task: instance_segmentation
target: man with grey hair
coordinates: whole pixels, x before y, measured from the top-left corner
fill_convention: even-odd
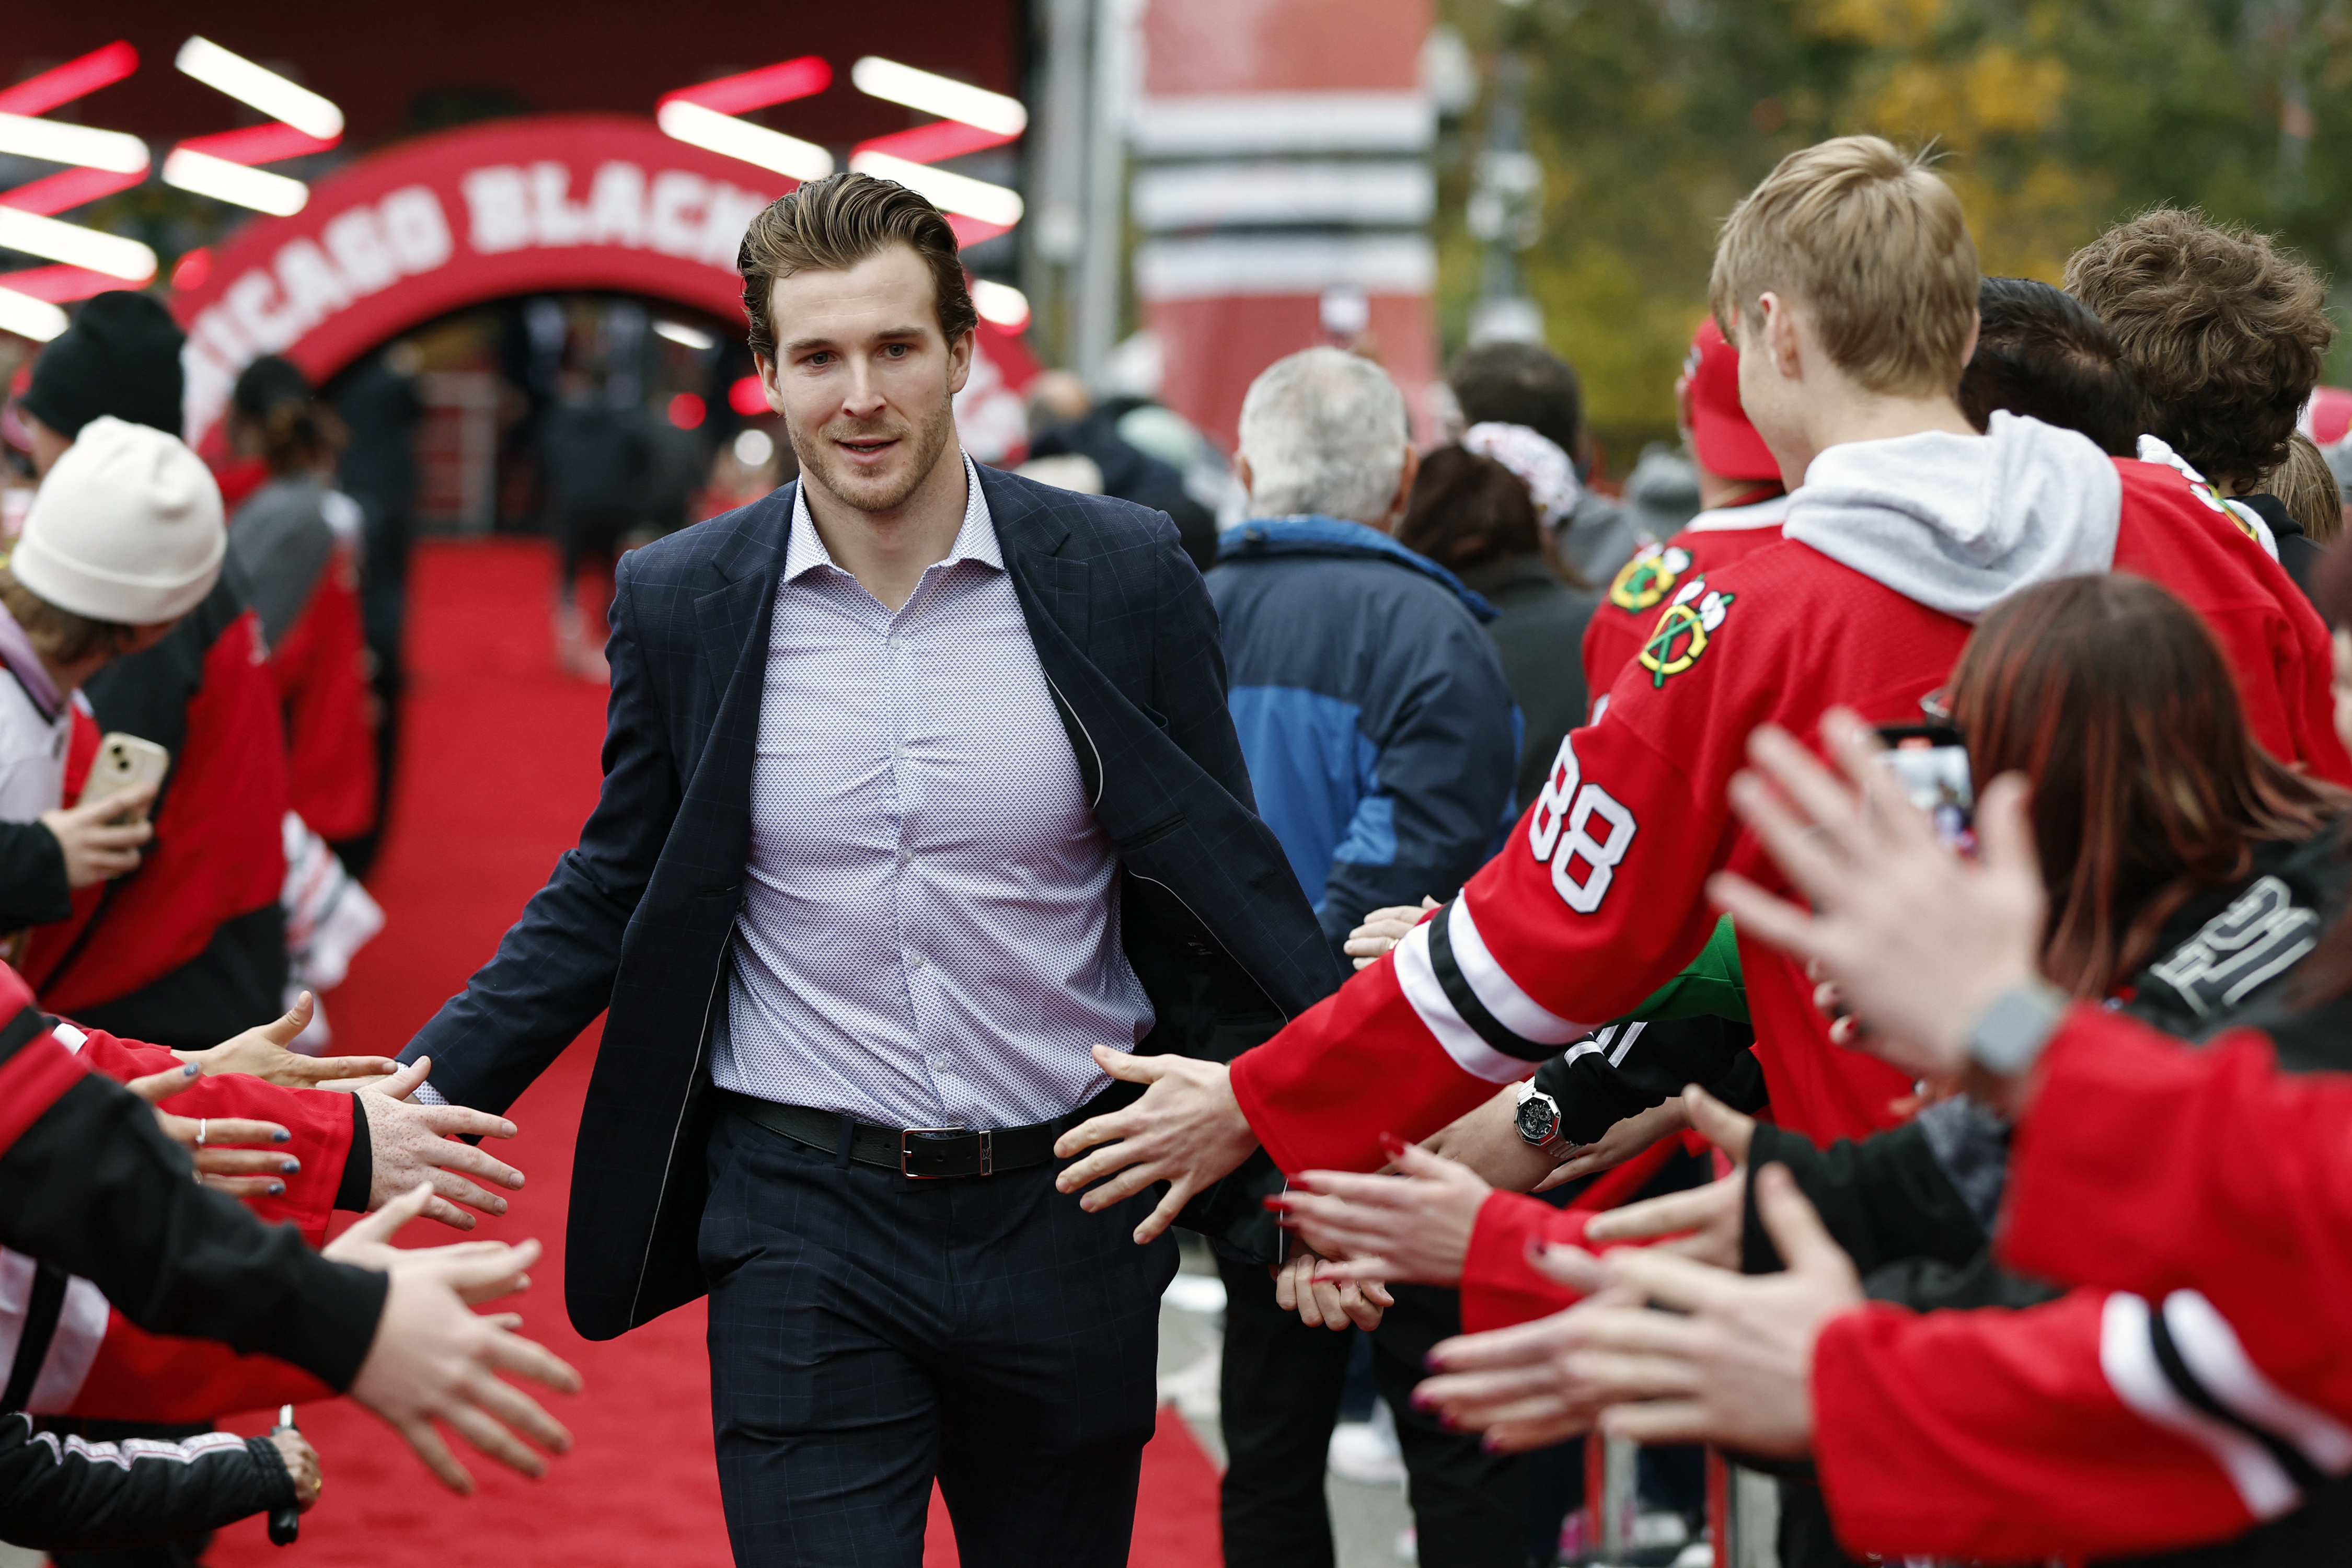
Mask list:
[[[1402,394],[1378,364],[1329,347],[1281,359],[1255,381],[1242,407],[1238,474],[1250,493],[1250,520],[1224,533],[1207,584],[1219,614],[1231,679],[1229,702],[1261,814],[1278,839],[1335,952],[1370,910],[1449,896],[1486,859],[1511,822],[1519,717],[1484,622],[1493,611],[1444,569],[1400,545],[1388,531],[1403,517],[1418,468]],[[1221,1417],[1230,1458],[1223,1491],[1225,1563],[1236,1568],[1331,1562],[1322,1473],[1352,1340],[1319,1328],[1374,1327],[1374,1373],[1397,1420],[1425,1566],[1514,1568],[1525,1560],[1525,1507],[1517,1466],[1413,1410],[1408,1395],[1432,1344],[1459,1330],[1458,1296],[1452,1290],[1406,1286],[1343,1300],[1333,1287],[1221,1258],[1228,1297]]]

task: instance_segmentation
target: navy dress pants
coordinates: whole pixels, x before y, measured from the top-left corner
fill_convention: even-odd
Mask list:
[[[1112,1568],[1128,1561],[1141,1449],[1155,1429],[1158,1299],[1178,1265],[1172,1237],[1138,1247],[1131,1239],[1153,1194],[1091,1215],[1052,1186],[1058,1163],[982,1177],[918,1181],[802,1145],[726,1109],[709,1150],[712,1186],[698,1239],[710,1293],[709,1335],[718,1464],[734,1558],[749,1568],[919,1568],[931,1482],[940,1485],[966,1568]]]

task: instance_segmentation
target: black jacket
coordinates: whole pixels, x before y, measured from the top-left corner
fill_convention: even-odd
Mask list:
[[[704,1143],[712,1110],[707,1047],[751,848],[751,786],[772,614],[794,502],[793,486],[625,556],[618,570],[607,656],[613,671],[602,795],[580,838],[469,986],[425,1026],[404,1054],[434,1057],[436,1088],[454,1102],[502,1112],[601,1010],[610,1008],[582,1122],[570,1211],[566,1290],[572,1321],[589,1339],[607,1339],[704,1293],[695,1239],[706,1194]],[[1073,494],[983,468],[981,479],[1003,556],[1100,823],[1120,855],[1123,939],[1159,1020],[1141,1049],[1229,1060],[1334,990],[1341,976],[1277,844],[1257,816],[1228,710],[1215,615],[1167,519],[1124,502]],[[1189,1209],[1190,1224],[1273,1255],[1255,1193],[1273,1177],[1261,1158]]]
[[[283,1458],[268,1437],[211,1434],[186,1441],[88,1442],[36,1428],[30,1417],[14,1413],[0,1415],[0,1532],[11,1544],[50,1552],[102,1552],[160,1545],[295,1502],[294,1486]]]

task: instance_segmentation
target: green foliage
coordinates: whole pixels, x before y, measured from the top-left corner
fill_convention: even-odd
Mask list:
[[[1519,258],[1552,343],[1584,373],[1591,418],[1622,473],[1641,441],[1672,434],[1672,383],[1704,304],[1715,226],[1781,155],[1829,135],[1873,131],[1908,147],[1934,144],[1968,211],[1987,271],[2057,279],[2068,254],[2109,224],[2155,204],[2180,204],[2276,233],[2326,272],[2352,278],[2352,0],[1440,0],[1439,10],[1483,58],[1512,47],[1529,63],[1529,142],[1546,168],[1544,237]],[[1478,287],[1478,247],[1459,227],[1469,160],[1442,168],[1440,320],[1456,347]],[[2346,338],[2335,380],[2352,373],[2352,335]],[[1463,142],[1477,145],[1476,110]]]

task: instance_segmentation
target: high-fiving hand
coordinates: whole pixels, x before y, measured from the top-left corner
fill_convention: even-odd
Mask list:
[[[529,1288],[528,1268],[541,1256],[540,1243],[474,1243],[408,1250],[390,1245],[395,1233],[433,1202],[432,1189],[421,1184],[387,1203],[325,1248],[327,1258],[388,1273],[391,1282],[375,1335],[350,1394],[399,1431],[436,1476],[455,1492],[469,1494],[475,1483],[433,1424],[442,1422],[482,1453],[533,1479],[545,1472],[546,1458],[515,1435],[517,1429],[549,1454],[568,1452],[571,1436],[536,1401],[496,1374],[509,1371],[564,1394],[579,1391],[579,1373],[541,1346],[515,1333],[519,1316],[478,1316],[469,1306]]]
[[[393,1075],[370,1081],[357,1091],[369,1125],[373,1167],[369,1206],[376,1208],[423,1182],[433,1193],[423,1211],[426,1216],[460,1230],[474,1229],[475,1215],[457,1206],[460,1202],[497,1216],[506,1212],[508,1199],[478,1184],[476,1177],[517,1191],[524,1185],[524,1174],[477,1147],[457,1141],[464,1135],[511,1139],[518,1130],[510,1121],[460,1106],[415,1104],[410,1097],[430,1072],[431,1058],[424,1056]]]
[[[1852,1261],[1832,1239],[1785,1167],[1775,1163],[1756,1173],[1758,1211],[1789,1268],[1780,1273],[1747,1277],[1654,1248],[1620,1248],[1601,1259],[1610,1281],[1649,1305],[1596,1303],[1581,1325],[1582,1347],[1570,1353],[1568,1369],[1607,1409],[1601,1423],[1607,1432],[1645,1443],[1712,1443],[1770,1456],[1797,1457],[1811,1447],[1813,1420],[1810,1384],[1815,1346],[1829,1320],[1861,1305],[1864,1297]]]
[[[1223,1065],[1171,1055],[1137,1056],[1097,1045],[1093,1056],[1105,1071],[1117,1079],[1149,1085],[1142,1098],[1123,1110],[1095,1117],[1063,1134],[1054,1147],[1056,1157],[1070,1158],[1095,1150],[1061,1172],[1055,1185],[1064,1194],[1085,1192],[1079,1205],[1097,1213],[1164,1181],[1171,1190],[1133,1233],[1138,1244],[1148,1243],[1162,1233],[1192,1198],[1236,1169],[1257,1148],[1257,1142],[1239,1107]]]
[[[183,1060],[197,1063],[206,1075],[239,1072],[281,1087],[354,1089],[394,1074],[401,1065],[393,1059],[370,1056],[308,1057],[289,1048],[310,1023],[316,1008],[312,993],[304,990],[292,1009],[271,1023],[247,1030],[217,1046],[200,1052],[175,1052]]]
[[[1490,1447],[1512,1453],[1550,1445],[1594,1426],[1646,1443],[1711,1442],[1767,1455],[1801,1455],[1811,1441],[1811,1371],[1820,1334],[1832,1319],[1862,1304],[1855,1270],[1783,1167],[1775,1164],[1757,1176],[1759,1212],[1789,1267],[1783,1273],[1747,1277],[1658,1247],[1622,1247],[1597,1258],[1576,1247],[1550,1247],[1534,1260],[1538,1271],[1589,1296],[1568,1310],[1505,1329],[1441,1342],[1428,1358],[1438,1373],[1417,1388],[1414,1402],[1463,1429],[1482,1431]]]
[[[299,1161],[281,1148],[267,1147],[289,1142],[289,1130],[278,1124],[243,1118],[186,1118],[163,1111],[159,1102],[194,1084],[203,1074],[194,1063],[130,1080],[128,1088],[152,1105],[163,1133],[191,1153],[199,1183],[238,1197],[273,1196],[284,1192],[284,1178],[299,1171]]]
[[[1287,1193],[1265,1201],[1286,1216],[1285,1226],[1302,1234],[1316,1251],[1340,1261],[1326,1262],[1314,1276],[1322,1282],[1407,1281],[1449,1286],[1459,1283],[1480,1208],[1494,1189],[1467,1165],[1391,1139],[1387,1146],[1398,1171],[1391,1176],[1318,1170],[1299,1174]]]

